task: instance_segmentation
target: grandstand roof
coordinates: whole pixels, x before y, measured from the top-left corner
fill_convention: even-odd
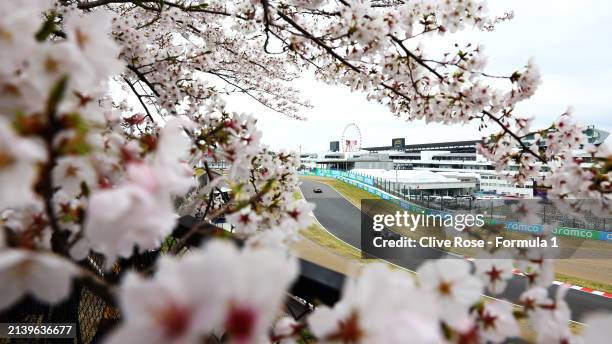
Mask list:
[[[410,151],[433,150],[451,150],[459,148],[475,148],[476,145],[482,142],[482,140],[467,140],[465,141],[439,142],[435,143],[411,144],[403,146],[403,151],[410,152]],[[371,151],[387,151],[394,150],[393,146],[382,146],[378,147],[367,147],[361,149]]]

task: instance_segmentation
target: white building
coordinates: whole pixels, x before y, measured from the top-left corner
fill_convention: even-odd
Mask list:
[[[435,185],[427,181],[435,179],[434,175],[448,180],[440,180],[451,185],[450,179],[462,186],[470,185],[468,189],[472,192],[482,192],[512,196],[533,196],[533,182],[522,186],[514,184],[505,180],[502,175],[511,174],[518,170],[518,166],[512,164],[507,171],[496,172],[493,163],[477,152],[477,146],[482,140],[460,141],[405,145],[403,139],[392,139],[392,146],[369,147],[357,152],[336,152],[302,153],[301,158],[302,164],[307,168],[325,168],[343,170],[359,170],[361,174],[376,175],[395,182],[395,170],[406,177],[403,183],[413,189],[418,185]],[[609,134],[589,126],[585,132],[590,143],[601,144]],[[428,173],[420,175],[416,172],[405,173],[401,171],[423,171]],[[549,171],[547,166],[542,166],[541,172]],[[590,164],[587,158],[584,163],[585,168]],[[585,155],[580,152],[575,152],[575,156]],[[546,147],[544,142],[541,146]],[[454,190],[449,188],[445,190]]]
[[[473,180],[464,180],[425,170],[398,170],[370,169],[353,169],[352,172],[360,174],[367,175],[380,180],[385,180],[389,182],[391,188],[397,190],[406,195],[415,195],[418,193],[423,193],[443,196],[450,195],[462,195],[467,194],[476,188],[476,182]]]

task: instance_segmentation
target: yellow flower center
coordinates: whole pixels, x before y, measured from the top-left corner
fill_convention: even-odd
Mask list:
[[[0,169],[8,167],[15,163],[15,157],[7,152],[3,150],[0,149]]]
[[[60,65],[59,61],[50,56],[48,56],[45,60],[45,70],[49,73],[56,73],[59,69],[59,65]]]
[[[450,295],[452,290],[451,285],[451,283],[445,281],[441,281],[438,287],[438,289],[440,294],[445,295]]]
[[[79,170],[78,167],[71,165],[67,167],[65,171],[65,177],[69,178],[78,176],[77,175]]]
[[[11,32],[0,27],[0,39],[5,41],[8,42],[12,42],[13,38],[13,34]]]
[[[81,50],[84,50],[85,47],[88,43],[90,39],[90,37],[84,33],[79,29],[77,29],[76,32],[76,40],[78,45]]]

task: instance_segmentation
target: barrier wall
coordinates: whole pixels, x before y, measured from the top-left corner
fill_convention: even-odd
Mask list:
[[[374,185],[374,181],[372,177],[345,171],[332,170],[326,169],[315,169],[315,171],[300,171],[300,174],[305,175],[318,176],[335,178],[337,179],[341,177],[350,179],[351,180],[355,180],[364,183],[368,185]]]
[[[404,201],[377,188],[373,187],[374,183],[374,178],[369,176],[342,171],[323,169],[317,169],[314,171],[300,171],[301,175],[319,176],[337,179],[364,190],[385,200],[389,200],[398,205],[402,208],[412,212],[422,212],[428,215],[433,214],[445,215],[450,213],[438,210],[431,209]],[[612,232],[601,231],[597,230],[563,227],[553,228],[552,233],[558,236],[562,236],[590,240],[612,241]],[[527,224],[509,221],[506,222],[494,220],[488,220],[487,223],[494,224],[504,224],[506,230],[528,233],[541,233],[544,229],[543,225],[535,224]]]

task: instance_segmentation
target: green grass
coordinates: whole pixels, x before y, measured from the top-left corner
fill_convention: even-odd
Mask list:
[[[366,199],[380,199],[379,197],[368,192],[346,183],[336,179],[327,178],[323,177],[303,177],[304,179],[316,181],[328,185],[332,187],[348,200],[360,209],[361,200]]]
[[[596,282],[576,277],[570,276],[564,274],[556,273],[554,278],[558,281],[568,283],[579,286],[589,288],[600,291],[612,293],[612,285],[604,283]]]
[[[305,237],[330,250],[336,254],[343,257],[353,259],[361,260],[361,252],[353,247],[334,237],[323,228],[318,222],[314,221],[313,224],[300,233]]]

